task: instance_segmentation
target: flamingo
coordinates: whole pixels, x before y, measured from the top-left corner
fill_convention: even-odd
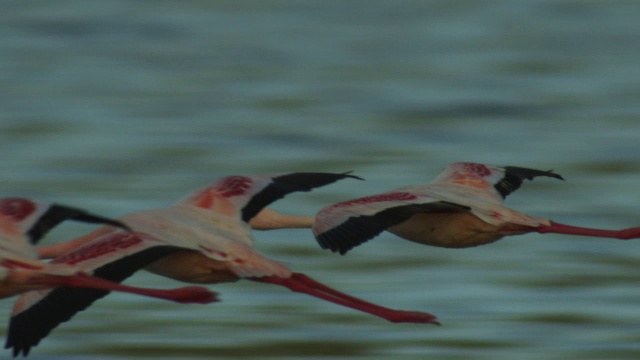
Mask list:
[[[307,191],[346,178],[358,178],[350,174],[312,173],[292,173],[282,175],[228,176],[193,192],[182,200],[168,207],[139,211],[124,216],[119,219],[135,229],[135,234],[112,228],[101,228],[78,241],[86,243],[81,248],[56,258],[52,262],[74,265],[112,281],[120,281],[142,267],[148,266],[159,274],[179,279],[184,274],[195,275],[182,267],[205,267],[199,282],[233,281],[241,279],[282,286],[294,292],[302,293],[373,315],[392,322],[437,323],[434,315],[415,311],[400,311],[376,305],[338,291],[316,281],[304,274],[293,272],[281,263],[266,257],[254,250],[250,222],[257,228],[288,227],[310,227],[314,219],[306,217],[288,217],[264,207],[292,192]],[[6,346],[13,349],[14,355],[25,354],[54,328],[106,294],[102,292],[63,288],[52,292],[26,293],[19,298],[11,317]],[[124,256],[132,256],[160,249],[170,249],[154,263],[145,261],[114,274],[110,268],[111,264]],[[73,299],[72,303],[65,302],[69,298]]]
[[[452,163],[435,179],[429,184],[403,187],[384,193],[341,202],[326,207],[318,212],[312,231],[321,247],[343,255],[353,248],[375,237],[385,230],[410,241],[427,245],[452,248],[465,248],[494,242],[506,236],[518,235],[533,232],[589,236],[611,238],[626,240],[640,237],[640,227],[617,230],[607,230],[570,226],[539,217],[529,216],[503,206],[502,201],[510,194],[519,188],[524,180],[541,176],[564,180],[560,175],[551,171],[544,171],[512,166],[496,166],[466,162]]]
[[[65,220],[69,219],[84,222],[106,224],[112,229],[118,228],[130,231],[128,227],[121,222],[98,216],[82,210],[61,205],[44,203],[22,198],[2,198],[0,202],[0,278],[4,283],[0,290],[4,298],[25,291],[46,288],[69,287],[115,290],[180,302],[208,303],[216,300],[215,294],[202,287],[192,287],[170,290],[161,290],[130,287],[88,275],[72,265],[46,263],[39,260],[33,246],[53,227]]]

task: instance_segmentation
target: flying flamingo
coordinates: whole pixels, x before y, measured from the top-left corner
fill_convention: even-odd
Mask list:
[[[465,162],[451,164],[430,184],[403,187],[383,193],[337,203],[324,208],[316,216],[313,232],[321,247],[342,254],[371,239],[386,230],[403,238],[417,243],[441,247],[460,248],[475,246],[494,242],[506,236],[538,232],[613,238],[626,240],[640,237],[640,227],[617,230],[603,230],[566,225],[543,218],[529,216],[503,206],[503,198],[519,188],[524,179],[532,180],[536,177],[543,176],[564,180],[561,176],[551,171],[543,171],[511,166],[502,167]]]
[[[307,191],[346,178],[356,178],[347,174],[313,173],[294,173],[285,175],[239,176],[228,176],[192,193],[184,199],[169,207],[135,212],[124,216],[120,220],[135,229],[136,233],[127,233],[120,230],[101,228],[80,241],[87,242],[83,247],[55,259],[55,263],[70,263],[112,281],[120,281],[139,269],[150,264],[147,260],[114,273],[109,266],[123,256],[135,256],[146,251],[169,249],[157,262],[164,266],[150,266],[163,275],[176,278],[185,273],[181,269],[175,270],[170,266],[185,265],[179,256],[186,254],[187,260],[203,259],[207,260],[205,279],[201,282],[233,281],[239,278],[280,286],[373,315],[394,322],[437,323],[433,315],[420,312],[394,310],[376,305],[340,292],[320,283],[301,273],[292,272],[282,264],[264,256],[253,249],[250,221],[255,218],[254,226],[258,228],[312,226],[307,217],[286,217],[263,209],[272,202],[296,191]],[[102,292],[63,288],[56,292],[27,293],[20,297],[11,317],[6,346],[13,349],[14,355],[25,354],[54,328],[106,294]],[[74,299],[71,304],[65,299]],[[183,250],[169,254],[177,249]]]
[[[2,198],[0,202],[0,279],[4,284],[0,288],[3,298],[24,291],[47,288],[67,287],[86,288],[120,291],[181,302],[189,302],[208,303],[216,300],[215,294],[202,287],[192,287],[170,290],[161,290],[130,287],[88,275],[72,265],[47,263],[40,261],[33,246],[53,227],[67,219],[91,223],[108,224],[111,229],[121,228],[129,231],[128,227],[120,222],[89,213],[83,210],[55,204],[40,203],[24,198]]]

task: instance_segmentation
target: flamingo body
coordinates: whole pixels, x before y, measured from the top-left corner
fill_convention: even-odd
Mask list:
[[[199,258],[206,257],[218,270],[234,277],[278,285],[397,322],[435,323],[435,316],[426,313],[399,311],[378,306],[337,291],[315,281],[303,274],[291,272],[286,266],[262,255],[254,250],[249,222],[261,213],[264,207],[292,192],[305,191],[353,176],[346,174],[308,173],[295,173],[275,176],[233,176],[224,178],[202,189],[196,191],[174,205],[164,208],[140,211],[126,215],[120,219],[137,231],[131,235],[118,230],[96,231],[93,239],[80,248],[53,261],[63,263],[72,262],[89,273],[98,274],[109,280],[118,281],[150,263],[150,258],[169,266],[176,263],[166,260],[171,257],[170,252],[178,250],[181,255],[186,251],[197,252]],[[27,294],[20,298],[20,313],[15,313],[11,320],[7,347],[13,347],[15,353],[26,353],[54,328],[104,295],[104,292],[65,288],[52,291]],[[115,263],[132,256],[140,258],[138,264],[116,272],[112,268]],[[103,248],[113,249],[97,256],[88,256]],[[140,255],[155,249],[165,249],[147,256]],[[73,298],[75,302],[69,305],[63,301],[67,298]],[[122,246],[114,246],[113,243],[126,243]],[[262,225],[268,222],[263,219]],[[168,269],[165,274],[173,271]]]
[[[210,303],[217,300],[215,294],[202,287],[186,287],[178,289],[166,290],[149,289],[126,286],[100,277],[100,271],[91,276],[75,265],[76,261],[53,261],[48,263],[40,260],[33,246],[54,226],[67,219],[93,223],[101,223],[113,226],[110,230],[121,229],[129,231],[128,227],[121,222],[95,215],[82,210],[54,204],[41,203],[21,198],[0,198],[0,280],[7,281],[10,277],[13,282],[19,282],[18,291],[27,291],[15,304],[11,323],[16,317],[23,319],[16,325],[46,322],[47,317],[32,317],[33,312],[24,312],[36,302],[29,303],[30,299],[34,299],[43,294],[63,294],[72,288],[79,292],[107,293],[111,291],[120,291],[180,302]],[[111,272],[120,274],[123,270],[135,265],[136,259],[122,259]],[[60,301],[68,306],[77,299],[64,297]],[[90,249],[84,259],[90,259],[97,249]],[[7,339],[8,345],[15,341],[10,335]],[[130,233],[121,231],[117,233],[127,237]],[[98,252],[105,251],[103,246]]]
[[[472,163],[455,163],[450,165],[435,179],[426,185],[406,186],[384,193],[346,201],[328,206],[317,213],[313,231],[318,242],[323,248],[344,254],[353,248],[373,238],[385,230],[411,241],[427,245],[456,248],[475,246],[490,243],[507,236],[536,232],[608,237],[623,239],[640,237],[640,228],[632,228],[618,231],[575,227],[554,222],[548,219],[526,215],[503,206],[503,200],[520,187],[524,180],[532,180],[536,177],[543,176],[564,180],[561,176],[553,172],[510,166],[504,167]]]

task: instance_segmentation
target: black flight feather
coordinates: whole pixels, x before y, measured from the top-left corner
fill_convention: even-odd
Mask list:
[[[509,166],[505,166],[505,175],[501,180],[494,185],[495,189],[499,192],[503,199],[519,188],[525,179],[532,180],[536,177],[541,176],[551,177],[563,180],[565,179],[558,174],[554,173],[552,170],[548,171],[544,171],[519,167]]]
[[[349,175],[349,172],[340,174],[329,173],[311,172],[302,173],[293,173],[275,177],[271,180],[273,181],[261,191],[252,197],[250,201],[242,208],[242,220],[248,222],[264,208],[275,201],[282,198],[291,193],[296,192],[308,192],[315,188],[333,183],[334,182],[346,178],[362,179],[353,175]]]
[[[27,356],[31,348],[35,346],[55,328],[60,324],[69,320],[78,312],[84,310],[97,300],[107,295],[111,291],[99,289],[60,287],[54,289],[45,297],[31,307],[10,319],[8,333],[5,348],[13,348],[13,356],[15,357],[21,354]],[[173,246],[156,246],[125,257],[105,265],[95,270],[93,276],[116,282],[121,282],[140,269],[155,261],[181,249]]]
[[[373,215],[363,215],[351,217],[346,221],[339,225],[327,231],[316,235],[316,239],[322,248],[331,250],[333,252],[338,252],[343,255],[353,248],[373,238],[390,227],[397,225],[409,219],[415,214],[429,212],[449,211],[452,209],[468,209],[467,207],[447,202],[432,202],[434,203],[416,204],[409,204],[385,209]]]
[[[130,229],[124,224],[118,221],[90,213],[81,209],[74,208],[61,205],[53,204],[47,210],[35,223],[27,233],[28,238],[32,244],[36,244],[45,235],[53,228],[65,220],[74,220],[82,222],[101,224],[106,224],[125,229],[125,230],[130,231]]]

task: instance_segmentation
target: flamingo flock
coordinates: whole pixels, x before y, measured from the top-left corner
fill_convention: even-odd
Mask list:
[[[626,239],[640,238],[640,227],[618,230],[605,230],[570,226],[542,218],[529,216],[503,206],[504,198],[520,187],[524,180],[547,177],[564,180],[554,172],[507,166],[503,167],[472,163],[455,163],[448,166],[435,180],[425,185],[406,186],[380,194],[366,196],[329,205],[313,216],[284,215],[268,208],[273,202],[295,192],[305,192],[345,179],[362,179],[349,173],[321,173],[317,172],[225,177],[191,193],[181,200],[163,208],[143,210],[112,219],[75,208],[20,198],[0,198],[0,297],[18,296],[11,315],[5,347],[12,350],[14,356],[25,355],[55,328],[112,291],[118,291],[182,303],[211,303],[218,300],[217,294],[201,286],[191,286],[175,289],[152,289],[126,286],[120,283],[141,269],[163,276],[188,283],[211,284],[244,280],[279,286],[397,323],[439,324],[435,316],[426,312],[397,310],[381,306],[341,292],[260,253],[253,246],[252,229],[265,230],[292,228],[309,228],[322,248],[343,254],[386,231],[415,243],[452,248],[470,247],[494,242],[506,236],[537,232]],[[98,228],[83,236],[58,244],[35,247],[48,231],[65,219],[100,224]]]

